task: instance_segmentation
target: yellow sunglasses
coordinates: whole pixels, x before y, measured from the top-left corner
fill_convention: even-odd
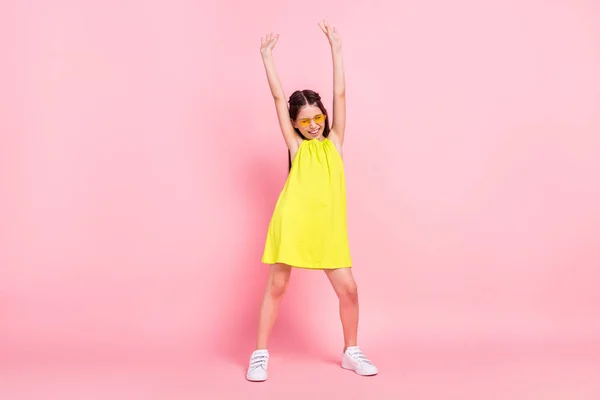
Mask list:
[[[297,121],[298,125],[302,127],[309,127],[312,119],[317,124],[322,124],[326,119],[326,115],[324,114],[318,114],[311,118],[303,118]]]

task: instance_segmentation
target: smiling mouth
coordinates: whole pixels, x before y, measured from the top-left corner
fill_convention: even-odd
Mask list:
[[[321,129],[318,129],[314,131],[309,131],[309,134],[313,135],[317,135],[320,130]]]

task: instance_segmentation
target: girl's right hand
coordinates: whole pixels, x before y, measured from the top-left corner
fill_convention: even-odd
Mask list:
[[[272,51],[276,44],[279,37],[279,34],[275,35],[271,33],[266,36],[261,38],[261,46],[260,50],[263,57],[272,55]]]

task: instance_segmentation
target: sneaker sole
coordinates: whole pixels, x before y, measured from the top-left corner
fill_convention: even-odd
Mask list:
[[[266,377],[262,379],[252,379],[248,377],[246,377],[247,380],[251,382],[263,382],[267,380],[267,377]]]
[[[378,374],[378,371],[373,373],[363,373],[359,372],[352,367],[353,366],[348,366],[343,363],[341,364],[342,368],[348,370],[353,371],[357,374],[361,376],[373,376]]]

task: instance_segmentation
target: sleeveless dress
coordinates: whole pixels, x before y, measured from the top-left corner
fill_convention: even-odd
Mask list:
[[[312,269],[334,269],[351,267],[352,263],[349,248],[347,230],[345,181],[343,161],[333,142],[326,138],[321,141],[317,139],[303,140],[294,159],[285,185],[279,196],[269,226],[262,262],[266,264],[284,263],[293,267]]]

